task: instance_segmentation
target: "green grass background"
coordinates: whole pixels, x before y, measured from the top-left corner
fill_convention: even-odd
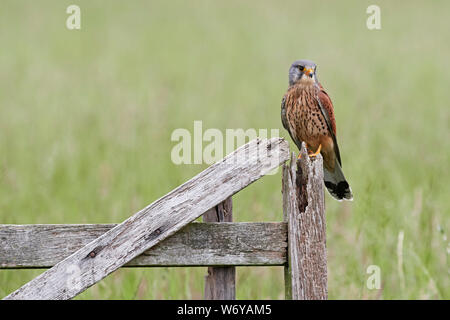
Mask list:
[[[293,144],[280,122],[280,101],[287,87],[287,71],[292,61],[303,58],[314,60],[318,65],[318,76],[334,102],[343,167],[355,195],[354,203],[338,203],[326,195],[329,297],[335,299],[450,299],[449,265],[450,165],[450,26],[448,1],[331,1],[318,3],[313,1],[167,1],[45,1],[1,0],[0,10],[0,224],[67,223],[118,223],[204,169],[206,165],[174,165],[170,159],[172,131],[177,128],[192,129],[194,120],[203,120],[203,128],[277,128]],[[80,295],[79,299],[201,299],[206,268],[120,269]],[[280,174],[263,178],[234,197],[234,217],[236,221],[282,221]],[[237,268],[237,299],[284,299],[283,271],[281,267]],[[39,274],[43,270],[0,270],[0,297],[5,296]],[[381,6],[382,30],[371,31],[366,28],[366,9],[371,3]],[[74,3],[81,7],[81,31],[70,31],[65,26],[67,6]],[[368,265],[378,265],[381,270],[382,290],[369,290],[366,286]],[[398,253],[398,236],[404,232],[403,252]]]

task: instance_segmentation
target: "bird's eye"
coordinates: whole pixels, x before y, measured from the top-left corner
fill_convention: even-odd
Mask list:
[[[300,71],[303,71],[304,70],[304,66],[299,65],[298,67]]]

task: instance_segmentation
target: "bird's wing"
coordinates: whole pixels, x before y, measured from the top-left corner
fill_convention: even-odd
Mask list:
[[[286,114],[286,104],[285,106],[286,100],[286,96],[284,96],[281,103],[281,117],[282,123],[285,129],[289,132],[289,129]]]
[[[334,150],[339,163],[342,167],[339,148],[337,143],[336,134],[336,123],[334,113],[333,105],[330,98],[321,85],[319,84],[320,89],[318,93],[317,100],[321,111],[324,117],[327,124],[328,129],[333,140],[334,146]]]
[[[302,143],[296,139],[296,136],[292,134],[286,114],[287,112],[286,108],[287,108],[286,104],[287,96],[289,93],[287,93],[283,98],[281,104],[281,118],[283,126],[289,133],[292,139],[299,149],[300,151]]]

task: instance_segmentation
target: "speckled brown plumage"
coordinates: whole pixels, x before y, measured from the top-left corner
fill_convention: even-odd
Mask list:
[[[336,123],[334,114],[333,105],[330,98],[322,86],[318,81],[316,75],[316,66],[313,62],[305,60],[295,61],[291,68],[289,74],[289,81],[290,85],[286,93],[283,98],[281,108],[281,116],[283,125],[288,132],[299,149],[301,149],[302,142],[305,142],[310,153],[314,153],[318,149],[322,155],[324,166],[325,184],[330,192],[336,199],[340,200],[345,199],[350,201],[353,197],[349,186],[343,175],[340,153],[336,137]]]
[[[336,133],[336,124],[331,102],[328,96],[322,88],[314,84],[296,84],[290,86],[284,97],[284,103],[286,110],[286,128],[299,149],[301,148],[301,142],[304,141],[311,153],[314,152],[322,145],[322,154],[324,158],[324,165],[331,170],[334,169],[335,158],[339,152],[335,153],[335,146],[333,137]],[[321,110],[319,99],[323,101],[322,105],[326,114],[325,116]],[[326,116],[328,117],[331,129],[331,133],[328,127]]]

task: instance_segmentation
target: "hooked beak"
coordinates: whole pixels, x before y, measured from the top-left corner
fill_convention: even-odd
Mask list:
[[[311,68],[305,68],[304,73],[308,76],[312,77],[313,73],[313,69]]]

